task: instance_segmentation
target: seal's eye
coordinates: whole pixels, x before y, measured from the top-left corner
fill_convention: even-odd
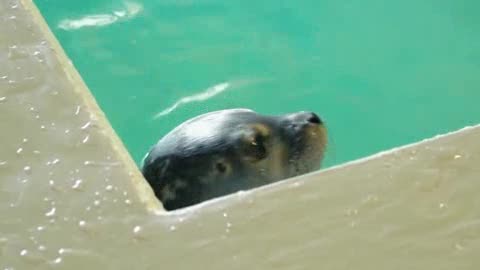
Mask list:
[[[226,165],[225,164],[221,162],[217,162],[216,164],[216,168],[218,172],[223,173],[225,173],[227,169]]]
[[[264,159],[267,155],[267,153],[265,145],[265,139],[261,134],[257,133],[254,137],[250,139],[248,144],[246,147],[246,151],[247,155],[255,160],[260,160]]]

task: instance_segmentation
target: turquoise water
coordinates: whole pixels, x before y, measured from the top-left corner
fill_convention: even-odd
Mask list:
[[[65,1],[61,0],[35,0],[37,5],[134,158],[139,163],[148,148],[167,132],[186,119],[208,111],[237,107],[247,107],[266,114],[277,114],[302,110],[314,110],[324,118],[329,128],[331,142],[325,166],[330,166],[480,122],[480,32],[479,1],[411,0],[390,2],[370,0],[281,1],[159,0],[132,1],[110,0]],[[215,96],[210,87],[220,84]],[[165,112],[181,99],[180,105]],[[198,94],[209,90],[212,96]],[[163,111],[163,116],[153,117]]]

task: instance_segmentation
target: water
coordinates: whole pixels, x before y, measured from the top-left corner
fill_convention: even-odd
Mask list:
[[[329,127],[331,142],[325,166],[336,164],[480,122],[480,35],[479,2],[474,0],[457,1],[411,0],[393,2],[349,0],[341,1],[297,1],[143,0],[87,0],[83,1],[35,0],[57,37],[88,85],[123,141],[138,164],[149,147],[168,131],[190,117],[213,110],[237,107],[247,107],[262,113],[277,114],[302,110],[314,110],[322,116]],[[210,91],[225,84],[231,86],[221,91]]]

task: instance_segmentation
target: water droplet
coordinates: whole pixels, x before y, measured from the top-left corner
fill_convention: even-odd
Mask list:
[[[23,249],[22,251],[21,249],[20,256],[25,256],[29,253],[28,252],[26,249]]]
[[[80,220],[78,224],[80,226],[78,227],[84,228],[86,225],[86,221],[82,220]]]
[[[440,209],[443,209],[447,207],[448,206],[444,203],[440,203],[439,206]]]
[[[7,161],[0,161],[0,166],[3,166],[7,165]]]
[[[56,258],[53,262],[54,264],[58,264],[62,262],[62,258],[60,257]]]
[[[81,187],[82,181],[83,183],[82,179],[79,179],[75,180],[75,181],[72,187],[74,190],[79,190]]]
[[[302,186],[304,183],[301,181],[296,181],[298,182],[294,182],[294,183],[290,185],[295,188]]]
[[[25,173],[30,174],[31,174],[31,167],[29,166],[25,166],[23,170],[24,170]]]
[[[57,208],[53,207],[45,214],[46,217],[50,217],[55,215],[56,209]]]
[[[100,167],[113,166],[121,166],[122,164],[121,162],[117,161],[108,162],[104,161],[96,161],[86,160],[88,161],[84,161],[84,165],[87,166],[96,166]]]
[[[88,128],[91,124],[91,121],[88,121],[87,123],[82,126],[81,127],[80,129],[84,130]]]
[[[67,129],[64,131],[66,135],[67,134],[70,132],[70,129]]]
[[[125,204],[130,205],[132,203],[131,200],[127,199],[123,202],[125,202]]]
[[[133,233],[135,234],[139,234],[141,232],[142,228],[139,226],[135,226],[133,229]]]
[[[89,135],[86,135],[82,141],[83,144],[87,143],[89,139]]]
[[[458,159],[462,157],[462,156],[457,154],[457,155],[454,156],[454,159]]]
[[[43,125],[42,125],[39,127],[43,130],[47,128]]]
[[[77,106],[75,111],[75,115],[79,115],[81,108],[80,106]]]
[[[460,251],[465,249],[464,246],[458,243],[456,243],[455,246],[456,249]]]
[[[176,230],[176,226],[172,225],[169,227],[170,232],[171,231],[175,231]]]
[[[43,226],[38,226],[37,229],[37,231],[44,231],[45,229],[45,227]]]
[[[227,222],[226,226],[228,227],[226,228],[231,228],[232,226],[232,224],[228,222]]]
[[[112,185],[108,185],[108,187],[107,185],[105,189],[108,191],[112,191],[113,190],[113,186]]]
[[[99,200],[95,200],[94,203],[95,206],[99,206],[100,205],[100,201]]]
[[[225,211],[223,214],[223,217],[228,217],[228,215]]]
[[[376,195],[368,195],[363,201],[364,204],[372,204],[378,202],[379,199],[378,198]]]
[[[37,249],[40,251],[45,251],[46,249],[47,248],[43,245],[39,245]]]
[[[16,153],[19,154],[23,152],[23,147],[22,149],[21,147],[17,149]]]
[[[14,45],[8,47],[8,53],[7,57],[10,59],[18,59],[28,57],[28,53],[23,49],[18,48],[18,46]],[[15,16],[11,16],[10,18],[15,18]]]
[[[3,96],[4,97],[0,97],[0,102],[2,102],[6,101],[7,97]]]

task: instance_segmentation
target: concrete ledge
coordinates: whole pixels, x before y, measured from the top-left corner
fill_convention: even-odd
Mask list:
[[[165,214],[78,74],[70,63],[31,1],[8,0],[0,2],[0,123],[2,134],[0,149],[0,269],[159,269],[163,268],[186,269],[313,269],[319,267],[331,269],[477,269],[480,262],[479,196],[480,160],[480,127],[470,128],[339,167],[292,179],[256,190],[236,194],[181,211]]]
[[[146,185],[135,164],[99,108],[95,100],[32,2],[28,0],[22,1],[4,1],[0,4],[3,22],[0,28],[3,37],[9,37],[0,40],[2,65],[0,68],[2,105],[3,117],[9,117],[0,123],[1,129],[10,131],[3,137],[2,148],[11,148],[2,150],[0,159],[8,163],[8,167],[22,168],[21,163],[36,156],[36,160],[49,157],[64,160],[73,155],[84,163],[90,161],[93,168],[87,174],[103,170],[98,164],[117,164],[115,177],[119,182],[132,183],[140,195],[139,199],[150,209],[157,210],[161,208],[156,200],[152,200],[150,188]],[[13,155],[21,145],[23,139],[35,141],[37,145],[49,145],[48,150],[37,153],[24,151],[19,155]],[[68,147],[70,152],[60,152],[61,147]]]

